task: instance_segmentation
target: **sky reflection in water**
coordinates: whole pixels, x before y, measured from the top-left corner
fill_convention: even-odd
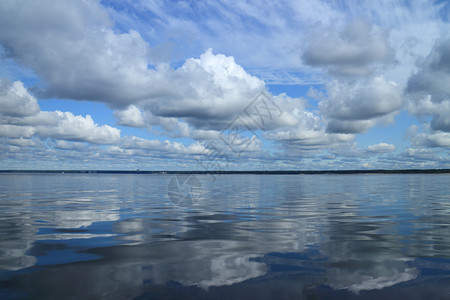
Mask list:
[[[175,206],[167,196],[167,187],[172,175],[88,175],[78,174],[0,175],[0,254],[1,298],[69,298],[91,297],[138,298],[181,297],[186,298],[226,296],[280,298],[303,297],[334,298],[409,297],[450,298],[450,175],[217,175],[215,182],[207,175],[198,177],[203,187],[199,203],[191,207]]]

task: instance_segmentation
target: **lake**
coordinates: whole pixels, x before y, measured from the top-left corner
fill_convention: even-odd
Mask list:
[[[224,175],[61,174],[0,174],[0,299],[321,299],[450,299],[450,175],[419,174],[375,175]]]

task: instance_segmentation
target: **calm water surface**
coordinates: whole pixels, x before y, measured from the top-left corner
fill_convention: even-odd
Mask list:
[[[173,194],[173,175],[43,174],[2,174],[0,178],[0,299],[239,299],[450,299],[450,175],[227,175],[217,176],[199,175],[195,176],[197,187],[182,186],[176,193],[189,195],[177,205],[168,190]],[[180,185],[188,178],[178,175]],[[196,205],[189,205],[192,198]]]

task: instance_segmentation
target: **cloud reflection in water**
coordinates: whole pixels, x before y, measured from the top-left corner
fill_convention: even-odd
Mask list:
[[[422,280],[418,257],[439,257],[445,260],[450,258],[443,248],[450,246],[449,223],[445,217],[449,210],[446,196],[449,177],[439,177],[439,181],[428,181],[428,177],[422,175],[370,176],[218,176],[218,180],[211,182],[207,176],[202,177],[203,193],[199,205],[189,208],[175,207],[161,188],[171,177],[165,176],[120,175],[100,177],[92,175],[40,178],[39,193],[30,188],[29,180],[38,180],[31,175],[13,179],[17,185],[9,190],[4,184],[0,225],[5,234],[0,237],[1,254],[0,268],[11,271],[29,268],[32,272],[25,275],[9,275],[8,282],[32,293],[50,284],[51,279],[65,287],[70,274],[80,274],[81,296],[122,295],[127,293],[138,296],[158,286],[172,290],[178,287],[198,287],[212,293],[218,287],[238,289],[241,285],[278,283],[295,295],[299,289],[320,293],[324,287],[356,293],[378,290]],[[62,255],[67,249],[72,254],[94,254],[91,261],[67,261],[51,267],[35,270],[31,266],[50,255]],[[46,192],[41,183],[51,179],[53,184],[45,199],[41,195]],[[55,194],[50,191],[77,186],[77,191]],[[59,297],[68,290],[53,290]],[[99,280],[94,285],[89,280]]]

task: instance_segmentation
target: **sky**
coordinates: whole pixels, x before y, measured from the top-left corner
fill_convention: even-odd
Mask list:
[[[240,1],[78,0],[1,0],[0,5],[0,169],[197,170],[289,170],[450,168],[450,1],[324,1],[316,0],[282,1]]]

